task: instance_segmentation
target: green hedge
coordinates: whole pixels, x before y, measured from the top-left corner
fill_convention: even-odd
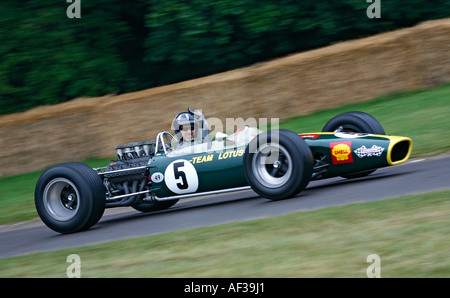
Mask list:
[[[81,1],[81,19],[68,19],[65,11],[70,4],[63,0],[40,0],[28,1],[2,0],[0,4],[0,114],[25,110],[38,105],[52,104],[84,96],[96,96],[113,93],[124,93],[194,78],[241,67],[293,53],[323,46],[339,41],[352,39],[412,25],[425,20],[450,17],[450,2],[445,0],[413,0],[405,1],[381,0],[381,19],[368,19],[365,11],[370,4],[363,0],[332,0],[312,1],[278,0],[164,0],[97,0]]]

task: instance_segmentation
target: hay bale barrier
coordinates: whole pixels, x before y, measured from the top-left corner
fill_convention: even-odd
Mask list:
[[[179,112],[184,111],[189,106],[202,109],[207,117],[228,118],[285,118],[352,103],[361,102],[389,94],[429,88],[450,83],[450,18],[422,23],[414,27],[384,33],[361,39],[349,41],[251,66],[184,82],[116,96],[106,96],[94,98],[81,98],[57,105],[40,107],[21,113],[0,116],[0,158],[1,162],[0,177],[9,176],[42,169],[59,162],[83,160],[89,157],[113,157],[115,144],[154,138],[159,131],[170,130],[171,119]]]

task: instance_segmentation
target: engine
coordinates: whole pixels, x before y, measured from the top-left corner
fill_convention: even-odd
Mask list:
[[[145,140],[147,141],[142,141],[129,143],[125,145],[117,145],[115,149],[116,149],[117,155],[119,160],[131,160],[136,158],[145,157],[150,157],[154,155],[155,151],[155,141],[151,140]]]
[[[116,150],[118,159],[109,163],[104,174],[104,184],[110,197],[119,199],[108,203],[108,207],[112,207],[127,206],[135,204],[145,197],[144,191],[150,189],[151,184],[148,178],[148,174],[147,165],[152,157],[155,153],[155,141],[151,140],[134,142],[123,145],[116,145]]]

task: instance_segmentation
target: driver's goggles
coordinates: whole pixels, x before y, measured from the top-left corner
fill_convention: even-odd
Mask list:
[[[192,126],[180,126],[180,130],[185,131],[194,130],[194,125],[190,125]]]

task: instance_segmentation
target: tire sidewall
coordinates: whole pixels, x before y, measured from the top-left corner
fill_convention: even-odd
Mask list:
[[[62,233],[70,233],[79,231],[88,228],[91,223],[92,215],[94,210],[95,194],[89,186],[89,181],[78,172],[67,164],[61,164],[53,167],[44,172],[39,179],[36,185],[35,194],[35,203],[36,209],[41,219],[47,226],[55,231]],[[63,178],[69,180],[76,188],[79,194],[77,211],[74,216],[67,220],[59,220],[50,215],[45,205],[44,198],[44,191],[46,187],[52,180],[58,178]]]
[[[346,112],[338,115],[329,120],[325,125],[322,130],[322,132],[333,132],[341,126],[344,128],[344,132],[349,130],[355,132],[360,133],[385,134],[384,130],[380,123],[373,117],[369,114],[362,112],[356,111],[351,112]]]
[[[259,147],[274,140],[272,131],[265,132],[257,136],[252,142],[257,142],[247,146],[244,156],[243,164],[244,168],[244,172],[248,183],[256,193],[266,198],[273,200],[279,200],[288,198],[296,195],[307,186],[312,174],[313,161],[311,151],[308,145],[296,133],[286,130],[279,130],[279,139],[277,140],[281,146],[288,151],[292,161],[292,171],[288,180],[281,186],[274,188],[267,187],[261,183],[254,172],[253,165],[253,159],[256,153],[250,152],[250,148]]]

